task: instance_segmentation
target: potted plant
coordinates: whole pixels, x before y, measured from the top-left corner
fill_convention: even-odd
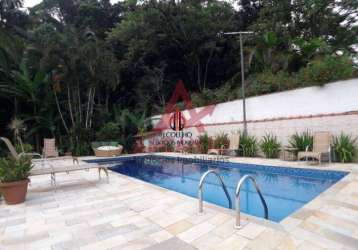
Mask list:
[[[18,159],[14,159],[13,157],[5,158],[0,158],[0,190],[3,196],[6,203],[10,205],[24,202],[26,197],[29,180],[28,177],[33,166],[30,157],[23,156]]]

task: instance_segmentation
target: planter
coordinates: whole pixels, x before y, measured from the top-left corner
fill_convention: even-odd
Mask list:
[[[5,201],[8,205],[18,204],[24,202],[26,197],[28,187],[29,179],[24,180],[20,181],[5,183],[0,183],[0,189]]]
[[[96,157],[113,157],[121,155],[123,148],[123,146],[119,145],[118,144],[118,149],[110,150],[99,150],[95,148],[93,148],[93,150],[95,154]]]

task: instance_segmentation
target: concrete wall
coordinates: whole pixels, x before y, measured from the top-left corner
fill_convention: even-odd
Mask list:
[[[358,137],[358,79],[342,81],[327,84],[322,87],[310,87],[261,96],[247,98],[247,109],[248,133],[256,136],[258,140],[267,133],[272,133],[277,136],[283,145],[287,144],[290,136],[295,133],[307,130],[313,131],[329,131],[336,135],[343,131]],[[202,126],[210,136],[214,136],[219,133],[224,132],[229,134],[234,133],[243,129],[242,119],[242,100],[216,104],[212,114],[201,119]],[[200,134],[195,126],[185,128],[186,131],[190,131],[196,136]],[[184,111],[183,113],[187,119],[190,119],[189,111]],[[205,107],[194,109],[197,113]]]

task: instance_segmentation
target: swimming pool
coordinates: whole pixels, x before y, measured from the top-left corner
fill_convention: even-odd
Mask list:
[[[310,201],[322,192],[348,174],[348,172],[311,169],[305,169],[258,165],[223,162],[215,162],[185,158],[154,156],[139,156],[135,157],[129,157],[93,160],[89,161],[104,164],[111,164],[110,170],[148,182],[192,197],[197,197],[199,180],[206,171],[213,169],[217,171],[223,179],[227,187],[230,196],[234,204],[236,187],[239,180],[243,175],[250,174],[255,178],[267,203],[269,214],[269,220],[278,222],[286,217]],[[248,214],[260,217],[264,217],[264,211],[259,197],[252,183],[248,181],[243,186],[240,193],[241,211]],[[211,203],[228,208],[228,201],[217,177],[213,175],[209,175],[206,179],[204,186],[204,200]]]

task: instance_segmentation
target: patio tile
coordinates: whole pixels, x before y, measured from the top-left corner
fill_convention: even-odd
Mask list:
[[[178,238],[184,241],[189,243],[203,235],[214,229],[216,227],[211,224],[207,222],[205,222],[194,226],[187,230],[177,235]]]
[[[247,249],[260,250],[266,250],[279,248],[283,241],[285,240],[289,240],[288,235],[282,232],[276,231],[272,229],[265,229],[260,235],[255,238],[255,241],[250,241],[247,245]]]
[[[84,246],[80,247],[81,250],[86,250],[103,249],[109,249],[114,247],[119,246],[125,243],[126,241],[126,240],[123,236],[119,235],[103,240],[97,241],[91,244]]]
[[[109,238],[119,235],[122,235],[139,229],[138,227],[132,224],[127,224],[129,225],[125,225],[117,227],[110,228],[96,233],[96,235],[99,240],[103,240]]]
[[[221,214],[216,214],[215,216],[208,220],[209,223],[214,225],[217,226],[222,224],[226,222],[232,218],[233,217],[227,214],[225,214],[219,213]]]
[[[230,250],[237,250],[246,249],[246,247],[249,242],[249,240],[248,240],[243,237],[239,235],[234,234],[232,235],[221,243],[221,244],[215,246],[211,249],[223,250],[221,249]]]
[[[111,173],[111,183],[97,182],[97,173],[93,171],[59,175],[60,184],[56,191],[50,186],[48,176],[34,177],[29,191],[28,202],[15,206],[0,205],[0,250],[5,245],[5,250],[18,249],[97,249],[142,249],[148,247],[163,247],[171,250],[176,244],[191,249],[274,249],[278,250],[305,249],[357,249],[358,241],[358,194],[357,189],[358,173],[352,173],[332,188],[328,190],[291,216],[287,217],[279,224],[257,221],[243,220],[245,226],[240,230],[234,230],[234,215],[224,210],[208,204],[204,205],[204,214],[197,214],[197,199],[156,187],[128,177]],[[257,163],[256,159],[240,159],[234,159]],[[266,159],[260,159],[262,165],[266,163]],[[301,164],[296,167],[305,167]],[[331,165],[325,168],[331,169]]]
[[[309,241],[305,241],[297,247],[299,248],[297,249],[302,250],[323,250],[325,249]]]
[[[191,244],[197,248],[200,249],[205,250],[213,248],[218,245],[220,245],[223,241],[223,239],[217,236],[211,232],[205,234],[192,242]]]
[[[144,249],[148,247],[156,244],[156,242],[148,237],[141,237],[143,238],[132,240],[134,241],[130,241],[124,244],[122,244],[112,248],[108,248],[111,250],[131,250],[140,249]]]
[[[242,227],[242,228],[238,230],[237,229],[235,233],[239,235],[249,239],[253,239],[257,237],[260,234],[266,229],[265,227],[257,224],[252,223],[248,223],[248,224]]]
[[[217,227],[213,230],[213,232],[214,234],[222,238],[227,238],[234,234],[235,233],[234,224],[234,219],[232,219]]]
[[[193,224],[185,220],[180,220],[182,221],[177,222],[166,227],[166,231],[167,230],[174,235],[176,235],[183,232],[187,230],[193,226]]]
[[[305,240],[310,242],[314,242],[317,245],[323,248],[330,248],[339,249],[343,247],[344,245],[324,237],[316,233],[311,232],[306,230],[300,229],[302,228],[298,228],[293,231],[290,233],[299,239]]]
[[[285,230],[289,231],[294,228],[298,226],[301,222],[302,224],[302,220],[296,218],[290,217],[285,218],[283,221],[282,220],[280,224],[285,228]]]
[[[174,237],[172,238],[167,240],[149,247],[143,249],[148,250],[169,250],[167,249],[174,250],[194,250],[195,248],[189,244],[184,241],[181,240],[176,237]]]
[[[173,237],[174,236],[167,231],[166,230],[162,230],[162,231],[157,232],[150,235],[150,238],[154,239],[155,241],[159,243],[163,241],[167,240]]]

